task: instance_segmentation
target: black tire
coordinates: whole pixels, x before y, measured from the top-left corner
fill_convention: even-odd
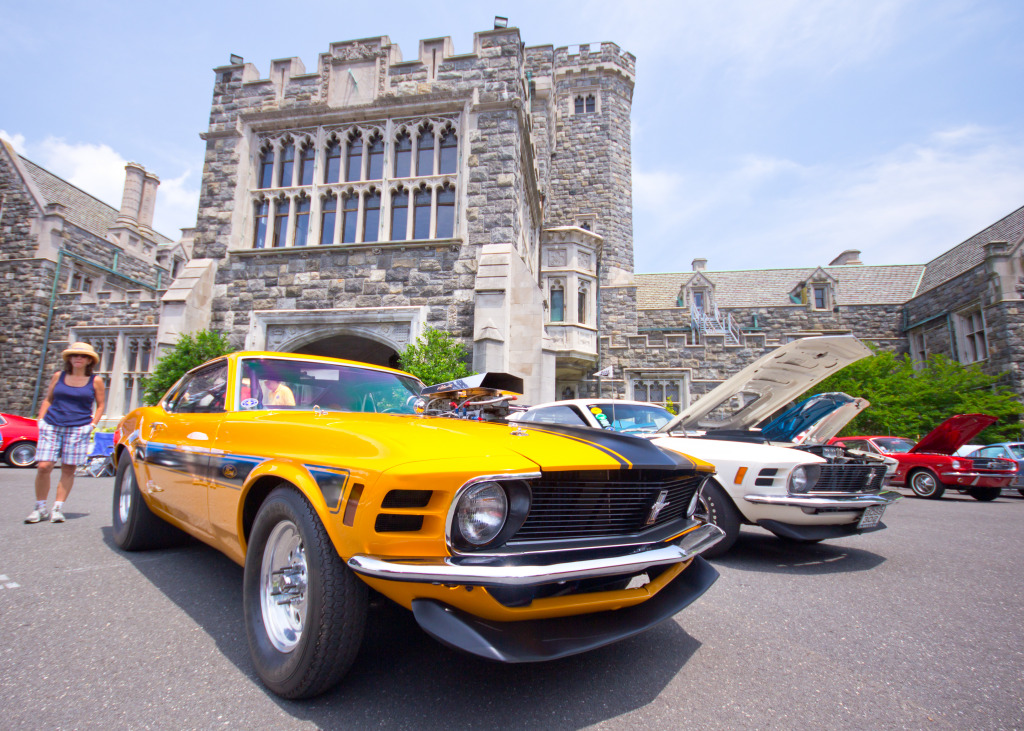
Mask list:
[[[117,470],[113,489],[112,522],[114,542],[123,550],[134,551],[161,548],[180,543],[185,540],[185,533],[159,518],[151,511],[141,495],[132,460],[126,452],[121,458]]]
[[[1024,488],[1018,488],[1018,491],[1023,498],[1024,496]]]
[[[34,466],[36,461],[36,442],[23,441],[10,445],[4,452],[3,459],[9,466],[17,468],[28,468]]]
[[[245,624],[252,658],[257,674],[269,689],[279,696],[292,699],[307,698],[323,693],[337,684],[350,668],[361,644],[366,622],[368,594],[366,585],[352,573],[338,554],[316,512],[298,491],[290,487],[279,487],[269,495],[257,514],[249,539],[244,572],[243,601]],[[280,596],[290,594],[296,599],[282,602]]]
[[[945,487],[939,480],[935,474],[929,470],[924,469],[920,469],[913,472],[909,477],[908,483],[912,491],[919,497],[930,499],[941,499],[945,491]]]
[[[975,499],[982,502],[987,502],[997,499],[1001,494],[1001,488],[989,487],[982,487],[974,486],[967,490],[968,494]]]
[[[707,479],[702,487],[694,517],[717,526],[725,533],[725,537],[712,547],[700,554],[705,558],[712,558],[723,555],[732,548],[739,536],[741,521],[739,514],[729,497],[721,486],[713,480]]]

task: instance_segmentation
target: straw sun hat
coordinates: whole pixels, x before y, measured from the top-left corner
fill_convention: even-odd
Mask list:
[[[72,355],[84,355],[90,357],[94,365],[99,363],[99,357],[96,351],[90,344],[83,342],[76,342],[62,352],[62,357],[66,363]]]

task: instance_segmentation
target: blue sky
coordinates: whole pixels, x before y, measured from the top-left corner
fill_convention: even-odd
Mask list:
[[[207,127],[214,68],[241,54],[266,76],[272,59],[299,56],[310,71],[331,42],[386,34],[414,59],[420,39],[450,35],[457,54],[471,51],[473,32],[492,27],[494,15],[507,15],[527,45],[615,42],[638,57],[633,113],[634,240],[637,272],[687,271],[694,257],[706,257],[712,270],[825,265],[845,249],[859,249],[866,264],[924,263],[1024,204],[1024,3],[1014,0],[686,0],[659,2],[386,2],[381,16],[334,2],[208,2],[145,3],[0,0],[4,29],[0,60],[7,71],[0,100],[0,133],[28,157],[118,208],[125,160],[137,161],[161,178],[155,228],[172,237],[195,221],[205,145],[197,135]]]

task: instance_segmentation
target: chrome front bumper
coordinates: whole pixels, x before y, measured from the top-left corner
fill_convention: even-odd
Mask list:
[[[648,545],[620,555],[550,564],[507,565],[504,558],[463,556],[425,559],[393,559],[368,555],[354,555],[347,563],[354,572],[368,577],[397,581],[457,585],[507,587],[520,587],[564,581],[606,577],[640,572],[654,566],[679,563],[693,558],[714,545],[725,536],[717,526],[705,524],[689,532],[673,543]]]
[[[889,505],[903,497],[900,493],[890,491],[877,494],[821,497],[791,495],[745,495],[744,499],[749,502],[759,504],[790,506],[802,508],[861,510],[871,506],[882,505]]]

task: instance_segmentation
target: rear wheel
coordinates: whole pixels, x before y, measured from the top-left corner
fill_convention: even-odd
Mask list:
[[[945,487],[931,471],[927,470],[918,470],[911,475],[909,480],[912,491],[919,497],[931,499],[938,499],[942,497],[945,491]]]
[[[1001,488],[985,487],[970,487],[967,492],[970,496],[979,501],[985,502],[994,500],[1000,496],[1001,492]]]
[[[24,441],[12,445],[4,452],[3,457],[4,461],[12,467],[21,468],[27,468],[33,466],[36,460],[36,443]]]
[[[143,500],[138,484],[132,460],[126,452],[120,459],[114,483],[112,511],[113,540],[122,550],[133,551],[164,547],[181,542],[186,537],[180,530],[157,517]]]
[[[698,503],[694,514],[695,518],[719,527],[725,534],[724,538],[709,549],[700,554],[705,558],[713,558],[724,554],[733,546],[738,538],[741,522],[738,512],[721,486],[713,480],[708,479],[704,484],[698,497]]]
[[[280,487],[270,494],[257,514],[249,540],[244,571],[243,601],[245,622],[252,657],[257,673],[270,690],[285,698],[308,698],[324,692],[339,682],[351,665],[361,644],[367,613],[367,586],[351,572],[337,552],[317,514],[305,497],[291,487]]]

